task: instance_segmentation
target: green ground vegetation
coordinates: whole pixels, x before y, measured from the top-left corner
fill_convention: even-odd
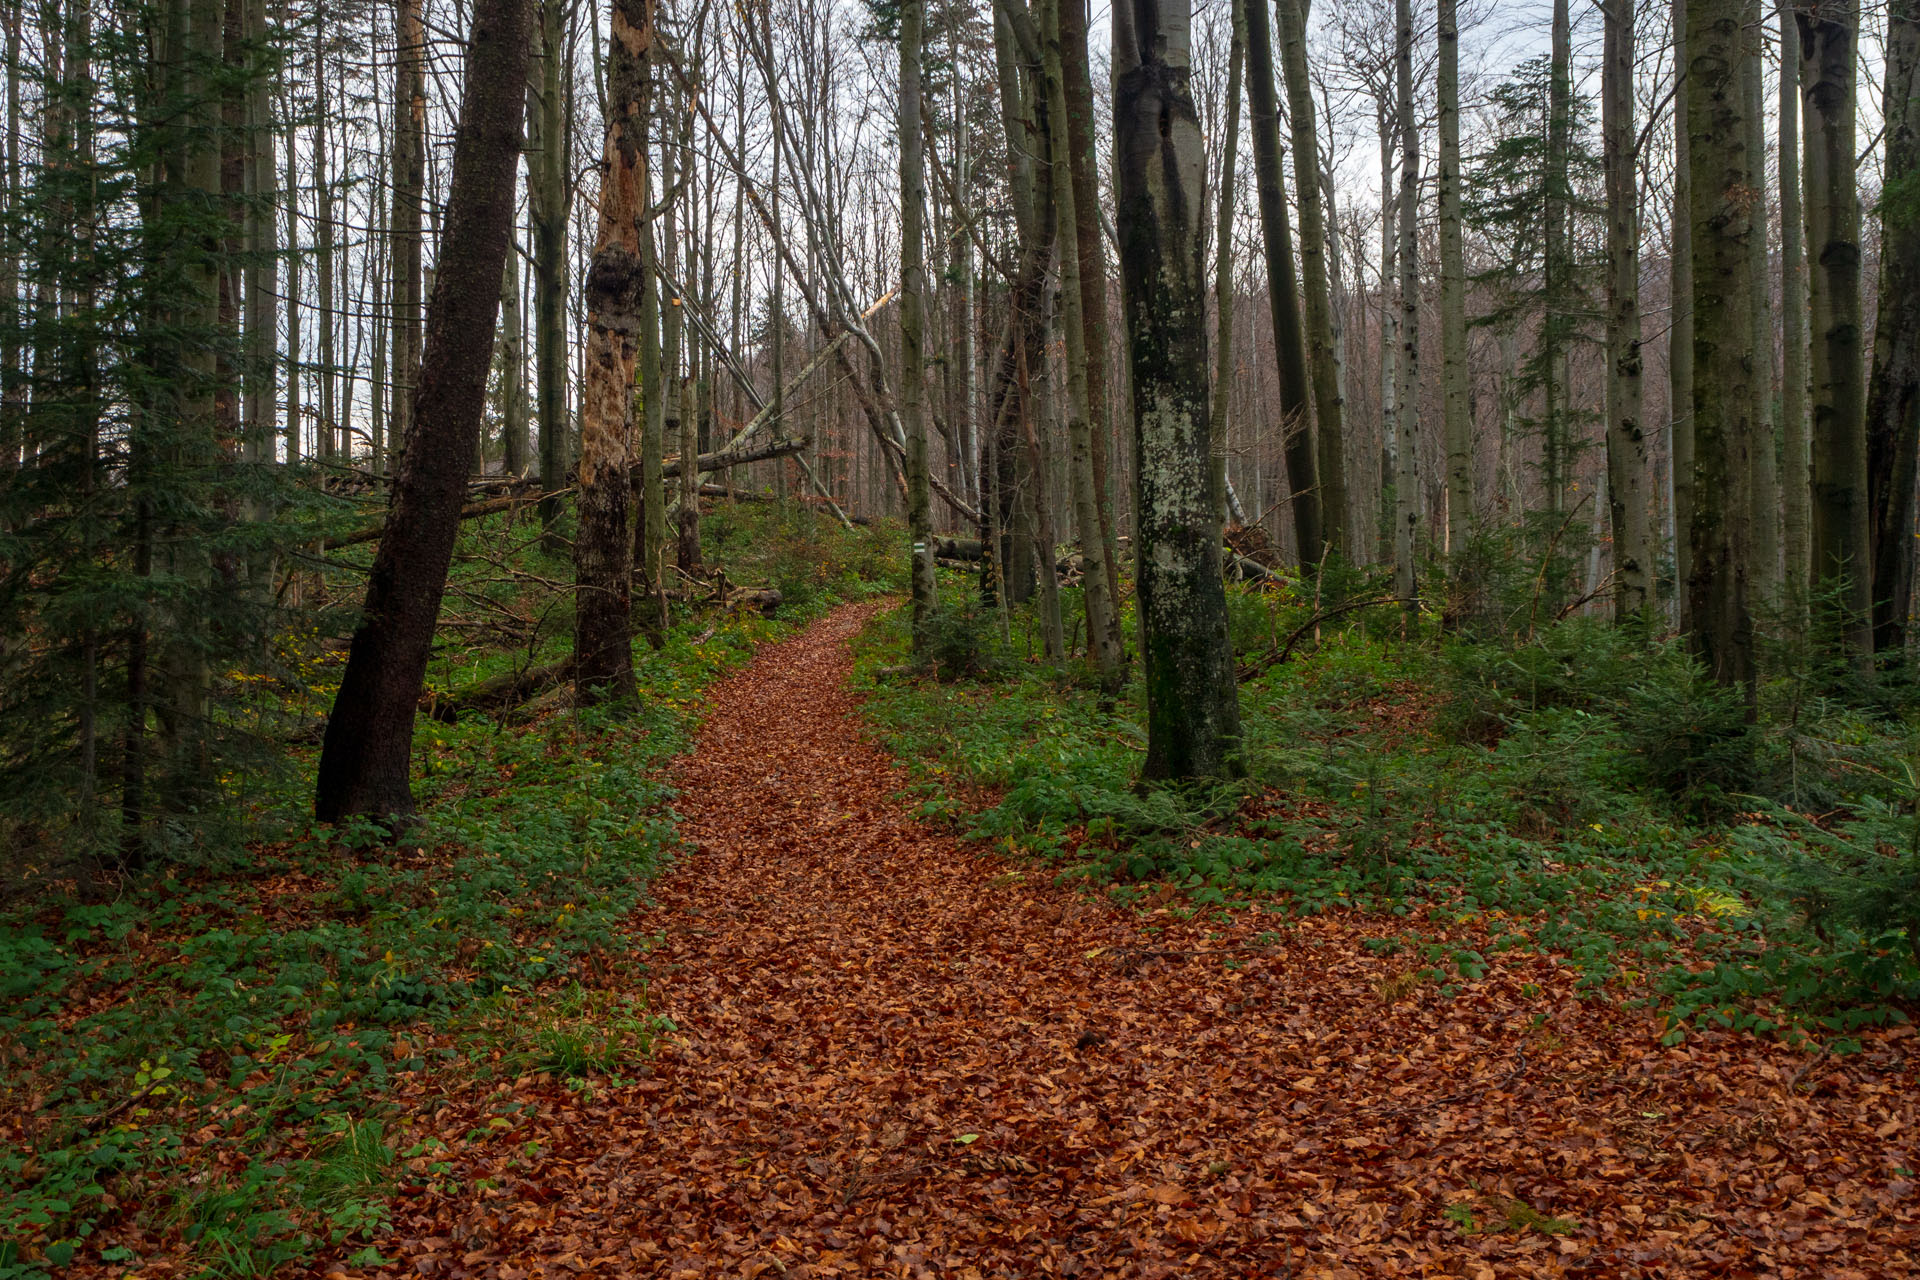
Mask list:
[[[898,534],[843,529],[804,510],[758,504],[716,510],[705,522],[706,554],[734,583],[779,588],[785,600],[774,618],[680,603],[662,647],[635,646],[641,697],[633,707],[575,715],[559,688],[503,715],[418,721],[416,786],[424,821],[394,848],[374,829],[320,829],[308,819],[314,746],[299,741],[256,751],[257,768],[229,782],[222,810],[145,875],[69,863],[39,881],[17,879],[0,923],[0,1109],[18,1124],[0,1155],[0,1278],[39,1277],[78,1257],[135,1267],[133,1251],[89,1242],[103,1226],[135,1217],[159,1235],[182,1233],[209,1275],[259,1275],[327,1249],[366,1261],[398,1163],[433,1153],[398,1149],[387,1133],[396,1078],[425,1071],[451,1088],[476,1076],[542,1070],[585,1079],[627,1072],[665,1028],[645,1006],[644,950],[630,917],[677,846],[665,763],[687,748],[709,684],[839,601],[890,589],[906,554]],[[572,627],[566,596],[546,586],[571,574],[527,529],[489,521],[465,527],[446,616],[499,623],[444,628],[428,683],[441,696],[564,656]],[[225,693],[258,723],[297,728],[324,712],[338,678],[350,610],[309,611],[298,631],[276,638],[292,678]]]
[[[1086,670],[1040,663],[1021,614],[951,606],[939,617],[928,671],[903,667],[907,639],[899,616],[879,619],[859,643],[858,679],[884,745],[909,763],[922,810],[1008,852],[1057,864],[1058,872],[1127,899],[1173,885],[1191,910],[1240,905],[1285,914],[1354,910],[1378,916],[1377,949],[1426,953],[1436,979],[1459,984],[1482,975],[1488,954],[1436,945],[1425,924],[1467,922],[1483,929],[1489,951],[1526,946],[1578,966],[1584,990],[1655,1002],[1671,1042],[1701,1021],[1846,1045],[1847,1030],[1904,1018],[1920,986],[1920,819],[1915,807],[1915,720],[1911,685],[1900,671],[1864,686],[1817,656],[1838,646],[1778,646],[1752,723],[1739,692],[1716,687],[1675,641],[1587,616],[1538,622],[1523,593],[1503,625],[1443,630],[1432,616],[1410,628],[1397,604],[1357,609],[1312,627],[1331,599],[1367,600],[1368,583],[1329,576],[1318,600],[1302,586],[1231,589],[1232,636],[1242,663],[1246,780],[1194,788],[1144,788],[1137,780],[1144,739],[1137,681],[1118,701],[1104,700]]]

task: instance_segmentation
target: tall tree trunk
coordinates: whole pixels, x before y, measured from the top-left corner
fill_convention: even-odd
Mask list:
[[[648,132],[647,53],[654,34],[652,0],[624,0],[611,6],[611,40],[604,70],[609,96],[594,250],[585,285],[587,312],[586,375],[581,388],[581,425],[576,504],[580,524],[574,542],[576,604],[574,680],[578,705],[631,698],[636,691],[631,652],[632,535],[629,530],[635,366],[640,347],[655,340],[641,318],[642,300],[650,285],[641,238],[645,221]]]
[[[317,201],[316,234],[316,286],[319,308],[319,349],[321,370],[317,453],[329,461],[342,452],[350,454],[350,447],[341,448],[343,422],[339,416],[335,390],[338,378],[335,323],[335,220],[329,150],[331,142],[327,126],[330,109],[325,72],[325,41],[317,40],[315,52],[316,112],[314,151],[314,181]],[[288,291],[296,300],[300,290],[295,286]]]
[[[539,426],[539,473],[543,488],[550,492],[562,488],[569,463],[567,419],[567,320],[566,237],[572,189],[568,181],[566,103],[562,90],[563,46],[567,36],[565,0],[539,0],[539,76],[531,95],[528,180],[532,251],[536,397]],[[561,511],[561,500],[551,497],[541,503],[540,517],[552,551],[559,548],[555,527]]]
[[[1569,0],[1553,0],[1550,39],[1549,104],[1544,197],[1543,312],[1539,340],[1539,365],[1542,371],[1542,469],[1548,512],[1556,516],[1562,512],[1570,479],[1572,451],[1567,410],[1566,359],[1573,321],[1569,162],[1572,92]]]
[[[901,221],[901,313],[902,373],[900,409],[907,442],[906,472],[908,529],[910,538],[912,627],[914,651],[924,653],[929,638],[928,629],[937,602],[932,543],[925,388],[924,319],[926,285],[924,263],[926,187],[922,117],[922,67],[924,47],[925,0],[904,0],[900,12],[898,127]]]
[[[278,297],[277,189],[271,96],[272,82],[260,61],[269,56],[266,0],[244,0],[246,47],[255,64],[247,67],[246,118],[246,195],[245,334],[246,450],[251,462],[265,465],[276,460],[277,420],[277,336],[275,319]]]
[[[1218,517],[1224,521],[1229,517],[1226,465],[1231,402],[1236,383],[1233,338],[1236,307],[1232,235],[1237,207],[1237,156],[1240,144],[1240,108],[1245,46],[1245,15],[1242,0],[1234,0],[1226,92],[1226,120],[1223,138],[1214,240],[1216,319],[1213,393],[1210,412],[1212,447],[1212,497]]]
[[[1085,297],[1080,278],[1082,258],[1076,229],[1083,223],[1078,207],[1079,192],[1073,179],[1074,149],[1068,122],[1071,108],[1066,95],[1066,10],[1081,0],[1041,0],[1044,53],[1051,106],[1049,113],[1054,171],[1052,186],[1060,262],[1061,319],[1066,355],[1068,470],[1073,511],[1085,567],[1083,582],[1088,641],[1104,690],[1117,692],[1123,678],[1123,656],[1107,561],[1108,548],[1100,514],[1101,494],[1095,469],[1096,441],[1091,427],[1090,362],[1083,311]]]
[[[1855,0],[1823,0],[1819,8],[1799,10],[1802,90],[1807,142],[1803,173],[1810,267],[1812,414],[1812,555],[1816,579],[1839,592],[1843,644],[1856,661],[1864,662],[1871,650],[1873,593],[1866,438],[1859,194],[1856,169],[1855,109],[1858,21]]]
[[[1266,0],[1241,0],[1245,15],[1249,122],[1254,152],[1256,188],[1263,234],[1270,308],[1279,373],[1279,405],[1298,559],[1310,571],[1324,555],[1324,537],[1316,449],[1308,398],[1309,386],[1291,233],[1281,166],[1272,36]]]
[[[525,475],[530,464],[529,420],[525,378],[525,329],[522,302],[523,295],[518,246],[510,245],[501,286],[502,312],[500,324],[501,398],[503,469],[507,475],[517,477]]]
[[[1911,614],[1915,572],[1914,493],[1920,454],[1920,0],[1896,0],[1890,7],[1883,94],[1885,154],[1880,212],[1881,227],[1879,309],[1866,414],[1870,503],[1872,513],[1874,634],[1876,649],[1903,649]]]
[[[1396,593],[1410,617],[1418,612],[1417,545],[1420,519],[1421,483],[1418,456],[1419,394],[1418,329],[1420,296],[1417,226],[1420,163],[1419,140],[1414,104],[1412,64],[1413,24],[1410,0],[1397,0],[1396,83],[1401,166],[1398,199],[1399,239],[1397,250],[1400,286],[1400,354],[1398,359],[1395,541],[1394,550]]]
[[[1234,667],[1227,626],[1218,521],[1210,498],[1204,265],[1202,247],[1204,152],[1190,90],[1191,15],[1184,0],[1141,0],[1113,8],[1116,219],[1131,371],[1136,463],[1137,573],[1148,726],[1145,774],[1152,778],[1215,776],[1238,770],[1241,732]]]
[[[1089,61],[1087,0],[1061,0],[1060,20],[1062,64],[1074,203],[1074,239],[1077,246],[1081,320],[1087,390],[1087,419],[1108,598],[1113,604],[1107,644],[1124,659],[1124,645],[1119,614],[1120,586],[1108,460],[1114,444],[1113,398],[1106,364],[1110,347],[1108,320],[1108,268],[1101,222],[1102,199],[1096,158],[1097,130]]]
[[[1751,190],[1758,173],[1746,146],[1745,99],[1740,68],[1747,0],[1688,0],[1686,12],[1686,82],[1690,173],[1694,337],[1693,424],[1694,445],[1687,625],[1693,649],[1720,684],[1746,686],[1751,698],[1755,676],[1750,574],[1751,452],[1756,376],[1751,350],[1749,237],[1759,233],[1752,216]]]
[[[657,242],[653,216],[651,180],[644,144],[639,148],[639,207],[643,219],[638,228],[638,250],[642,260],[639,285],[639,379],[643,416],[638,434],[638,466],[631,468],[635,488],[634,571],[643,601],[638,611],[643,632],[656,648],[664,642],[667,623],[665,498],[663,459],[669,401]],[[639,86],[639,137],[646,138],[644,122],[652,116],[654,85],[650,46],[644,47]],[[671,190],[671,174],[663,172],[663,192]],[[646,0],[650,22],[652,0]]]
[[[1461,227],[1458,56],[1459,33],[1456,0],[1438,0],[1438,186],[1443,437],[1447,459],[1448,551],[1454,558],[1465,555],[1474,527],[1473,438],[1468,399],[1468,339],[1465,296],[1466,286]]]
[[[529,0],[474,0],[446,217],[411,433],[403,442],[386,523],[370,575],[365,605],[326,731],[316,784],[315,816],[330,823],[358,815],[399,826],[414,813],[408,771],[414,719],[456,537],[467,473],[484,406],[505,253],[509,252],[530,40]]]
[[[402,449],[410,435],[421,356],[422,259],[426,108],[424,71],[425,39],[419,0],[396,0],[396,92],[392,155],[392,201],[390,231],[392,268],[391,375],[393,388],[390,441]],[[376,473],[384,471],[387,461],[377,450],[371,466]]]
[[[1799,157],[1801,146],[1799,122],[1800,86],[1799,29],[1792,0],[1780,0],[1778,13],[1781,64],[1777,102],[1781,249],[1781,284],[1782,384],[1780,411],[1782,525],[1785,602],[1791,627],[1798,632],[1804,622],[1811,567],[1810,528],[1810,470],[1808,426],[1809,357],[1807,271],[1804,248],[1804,221]]]
[[[1746,101],[1747,150],[1754,168],[1754,222],[1758,232],[1749,242],[1751,326],[1756,385],[1752,450],[1753,473],[1751,486],[1753,551],[1752,582],[1755,598],[1771,610],[1781,605],[1781,499],[1773,406],[1774,340],[1766,183],[1767,142],[1764,109],[1765,48],[1763,0],[1748,0],[1742,63]]]
[[[1614,607],[1616,622],[1639,616],[1648,608],[1653,557],[1647,482],[1648,460],[1642,417],[1644,404],[1639,295],[1640,239],[1634,94],[1636,0],[1606,0],[1602,104],[1607,203],[1607,474],[1615,575]]]
[[[1397,287],[1399,227],[1399,189],[1393,166],[1398,134],[1397,111],[1391,89],[1383,85],[1375,102],[1381,170],[1381,260],[1378,292],[1380,315],[1378,325],[1381,421],[1379,481],[1376,491],[1380,500],[1374,511],[1379,546],[1376,562],[1396,563],[1398,502],[1390,509],[1387,498],[1397,487],[1399,359],[1401,313],[1394,295]]]
[[[1329,217],[1322,201],[1320,145],[1305,42],[1308,0],[1275,0],[1282,69],[1287,88],[1296,198],[1300,217],[1300,254],[1307,356],[1312,385],[1323,538],[1333,552],[1344,553],[1348,534],[1349,512],[1345,459],[1344,396],[1335,348],[1335,324],[1327,261]]]
[[[1692,498],[1695,457],[1693,403],[1695,381],[1694,368],[1692,173],[1688,103],[1687,0],[1670,0],[1671,31],[1678,81],[1672,104],[1675,154],[1675,175],[1670,220],[1669,431],[1676,608],[1676,618],[1683,630],[1692,631],[1690,606]]]

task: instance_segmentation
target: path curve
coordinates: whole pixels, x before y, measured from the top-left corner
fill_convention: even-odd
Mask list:
[[[541,1104],[512,1142],[539,1142],[537,1167],[504,1172],[500,1211],[467,1237],[466,1275],[875,1276],[1886,1275],[1912,1270],[1913,1202],[1886,1170],[1863,1170],[1856,1143],[1912,1107],[1847,1079],[1805,1098],[1786,1079],[1805,1056],[1730,1036],[1662,1050],[1648,1017],[1575,998],[1569,974],[1536,957],[1510,955],[1460,999],[1405,980],[1421,962],[1365,949],[1366,920],[1248,918],[1209,927],[1109,907],[914,821],[896,796],[905,778],[857,729],[845,643],[880,606],[846,607],[719,685],[695,752],[678,766],[679,810],[698,852],[660,882],[644,923],[663,937],[649,958],[651,1002],[677,1024],[645,1079],[582,1103],[554,1082],[525,1086]],[[1127,957],[1128,946],[1180,952],[1252,944],[1272,928],[1279,944],[1222,957]],[[1570,1235],[1497,1220],[1515,1196]],[[1464,1234],[1455,1204],[1481,1229]]]

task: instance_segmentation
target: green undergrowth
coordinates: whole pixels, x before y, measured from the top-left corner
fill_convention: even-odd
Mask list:
[[[894,532],[845,532],[804,512],[741,508],[708,520],[708,555],[737,583],[778,586],[787,602],[774,618],[681,606],[660,648],[635,643],[640,700],[619,712],[572,713],[560,698],[501,719],[419,720],[414,781],[423,819],[396,848],[370,826],[323,829],[304,819],[313,750],[295,751],[229,825],[256,838],[166,863],[144,876],[67,882],[0,917],[0,1112],[12,1116],[0,1158],[0,1279],[56,1274],[75,1259],[135,1269],[149,1250],[187,1245],[206,1276],[262,1275],[323,1253],[369,1264],[398,1170],[431,1151],[396,1148],[391,1119],[421,1088],[541,1070],[583,1079],[628,1073],[669,1028],[646,1008],[644,949],[630,916],[677,845],[664,764],[687,748],[709,686],[766,642],[790,633],[841,600],[888,590],[887,569],[905,558]],[[548,609],[522,579],[499,573],[501,608],[529,618],[545,608],[547,634],[510,647],[444,631],[431,679],[447,692],[531,663],[564,638],[565,607]],[[315,644],[310,694],[324,702],[338,669]],[[540,577],[533,548],[514,565]]]
[[[1750,726],[1737,697],[1713,686],[1675,643],[1576,618],[1526,639],[1451,641],[1428,629],[1405,639],[1397,608],[1361,610],[1306,636],[1290,657],[1242,683],[1246,779],[1212,786],[1143,787],[1137,778],[1146,740],[1137,678],[1117,700],[1104,700],[1081,665],[1055,670],[1008,647],[991,613],[958,604],[937,620],[933,672],[903,675],[908,636],[899,615],[879,619],[860,640],[857,678],[882,743],[908,763],[923,814],[1128,900],[1171,884],[1193,909],[1239,906],[1296,914],[1347,909],[1380,917],[1378,948],[1427,955],[1438,977],[1475,979],[1488,955],[1436,945],[1430,923],[1481,926],[1490,952],[1527,947],[1576,965],[1583,989],[1655,1001],[1671,1041],[1697,1021],[1844,1044],[1849,1030],[1903,1018],[1920,990],[1920,818],[1915,818],[1914,733],[1900,710],[1841,697],[1813,671],[1779,679],[1765,691],[1759,724]],[[1233,637],[1243,660],[1276,652],[1314,610],[1287,595],[1230,591]]]

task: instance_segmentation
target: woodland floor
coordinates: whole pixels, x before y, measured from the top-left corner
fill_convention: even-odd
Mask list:
[[[846,607],[718,686],[695,752],[680,764],[678,809],[699,851],[659,881],[642,925],[660,938],[647,957],[649,1006],[674,1022],[641,1078],[580,1089],[542,1074],[442,1102],[418,1122],[444,1135],[467,1192],[414,1191],[394,1206],[393,1233],[379,1246],[400,1274],[439,1276],[1467,1276],[1881,1276],[1920,1273],[1913,1167],[1916,1095],[1911,1027],[1866,1034],[1864,1052],[1839,1060],[1745,1035],[1705,1032],[1663,1049],[1656,1014],[1576,994],[1570,969],[1521,951],[1501,954],[1486,977],[1451,995],[1411,978],[1416,961],[1369,951],[1366,938],[1401,926],[1350,913],[1301,919],[1117,906],[910,818],[899,771],[861,736],[845,644],[880,605]]]

